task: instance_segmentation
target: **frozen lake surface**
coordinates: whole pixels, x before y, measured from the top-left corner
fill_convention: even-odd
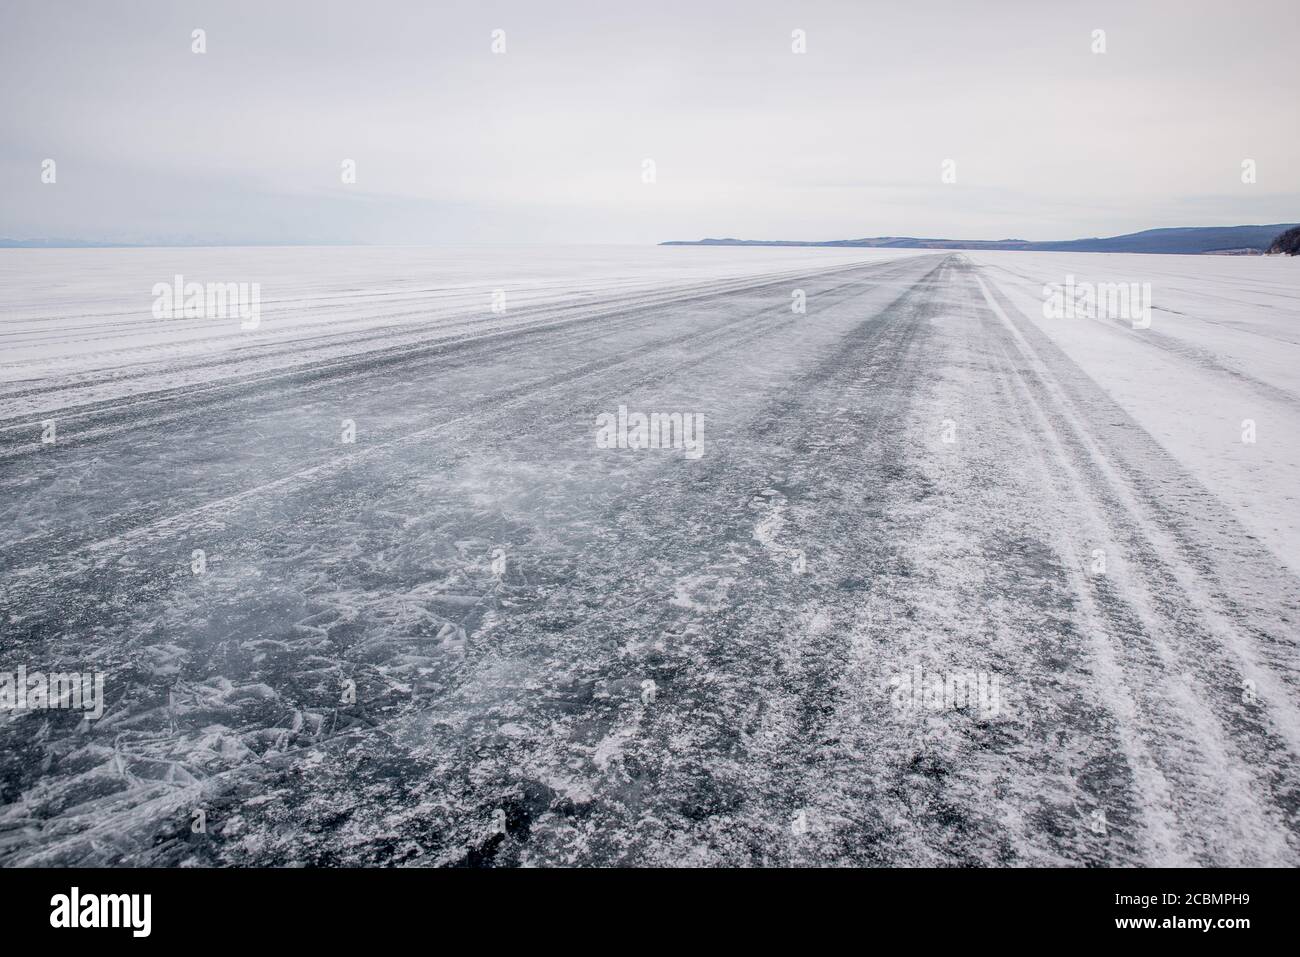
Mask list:
[[[0,711],[0,864],[292,865],[800,864],[1013,865],[1300,864],[1300,518],[1300,263],[1288,259],[837,249],[525,248],[310,248],[0,251],[1,671],[103,673],[105,714],[91,723],[72,710]],[[1045,319],[1043,285],[1076,281],[1151,283],[1151,328],[1116,317]],[[173,279],[261,285],[257,329],[229,317],[154,319],[152,288]],[[677,448],[599,448],[595,422],[620,408],[703,417],[698,459]],[[976,703],[898,693],[914,678],[977,676],[997,693]]]

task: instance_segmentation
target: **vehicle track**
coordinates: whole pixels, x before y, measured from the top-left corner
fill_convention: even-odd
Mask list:
[[[697,330],[689,323],[685,331],[666,336],[654,335],[631,356],[618,357],[618,351],[576,365],[582,350],[570,350],[560,364],[562,370],[501,388],[488,396],[452,397],[451,414],[437,422],[391,436],[383,435],[347,454],[330,447],[309,449],[316,463],[250,487],[245,474],[234,475],[224,488],[214,489],[208,484],[187,485],[183,494],[196,504],[184,511],[174,512],[175,496],[149,497],[133,508],[115,501],[113,512],[98,532],[79,522],[79,534],[71,534],[53,522],[42,523],[36,534],[10,539],[0,569],[18,570],[43,555],[46,565],[83,546],[97,551],[126,544],[123,535],[140,534],[153,522],[173,528],[199,512],[207,513],[284,488],[287,484],[313,480],[348,467],[355,460],[384,454],[392,448],[431,439],[454,425],[518,408],[546,393],[573,387],[579,382],[655,360],[659,353],[721,341],[726,348],[737,348],[769,329],[788,322],[785,301],[770,302],[770,284],[761,284],[729,299],[715,311],[720,317]],[[201,459],[210,454],[199,432],[187,437],[158,429],[181,418],[201,419],[224,407],[201,394],[186,402],[188,408],[161,418],[130,419],[115,430],[127,434],[118,455],[129,455],[127,448],[153,439]],[[873,283],[876,266],[864,275],[860,271],[840,281],[838,272],[826,277],[831,284],[820,291],[809,284],[823,306],[862,291],[862,283]],[[509,340],[500,352],[466,356],[461,364],[469,368],[490,358],[509,363],[521,344]],[[37,471],[16,477],[25,486],[41,489],[44,475]],[[281,401],[302,403],[301,390],[281,396]],[[564,352],[576,339],[564,338],[553,344],[558,351]],[[57,449],[57,456],[79,452],[75,443],[70,449]],[[588,336],[582,341],[589,346],[601,340]],[[367,372],[386,371],[383,366],[369,366]],[[420,366],[421,375],[438,371]],[[602,329],[602,337],[618,330]],[[58,459],[49,468],[62,468]],[[244,429],[236,419],[231,427]]]
[[[534,330],[546,330],[584,323],[615,321],[619,326],[637,323],[645,310],[709,302],[862,267],[863,263],[826,269],[789,271],[782,276],[702,281],[686,288],[636,290],[632,294],[602,298],[595,310],[584,308],[586,303],[549,303],[512,309],[507,320],[492,326],[480,316],[463,317],[453,311],[449,323],[430,327],[428,310],[413,310],[405,315],[424,322],[391,323],[379,328],[344,332],[319,337],[301,334],[309,330],[300,326],[289,342],[256,343],[240,347],[230,347],[230,332],[213,338],[214,346],[238,354],[185,365],[186,375],[248,363],[250,352],[257,360],[300,359],[299,367],[235,377],[211,386],[195,388],[192,382],[175,389],[156,389],[78,405],[47,405],[39,415],[59,414],[62,419],[99,414],[107,410],[121,411],[121,406],[192,398],[196,392],[229,391],[268,381],[305,382],[337,370],[363,366],[362,371],[383,360],[417,361],[424,356],[421,347],[433,349],[482,340],[490,341]],[[102,384],[104,380],[79,377],[75,381],[52,383],[3,393],[4,400],[45,396]],[[314,342],[322,349],[347,346],[350,350],[373,343],[396,343],[386,348],[362,348],[359,355],[310,358]],[[116,384],[158,377],[156,370],[132,371],[110,370],[106,379]],[[38,428],[40,418],[28,412],[14,417],[25,421],[0,422],[0,432]],[[133,347],[126,351],[134,359],[151,351],[174,348],[169,344]],[[464,335],[446,335],[460,326],[472,331]]]
[[[503,866],[522,864],[1293,865],[1299,861],[1296,626],[1300,586],[1230,514],[1009,301],[986,270],[943,254],[806,275],[809,315],[790,316],[787,277],[692,293],[691,311],[614,299],[559,323],[417,356],[362,356],[262,386],[250,403],[206,389],[172,419],[135,406],[135,427],[6,464],[8,487],[33,490],[4,556],[5,651],[50,669],[94,665],[113,676],[106,719],[88,730],[64,714],[8,716],[0,725],[0,862],[7,864],[253,864]],[[594,449],[591,422],[616,407],[705,411],[705,456]],[[992,672],[1003,680],[1002,709],[904,707],[891,694],[891,680],[920,666],[930,673]],[[322,444],[317,423],[348,411],[367,424],[363,443],[346,451]],[[254,423],[273,444],[244,463],[237,437]],[[210,572],[190,574],[190,548],[208,549]],[[90,426],[116,427],[107,408],[83,410]],[[195,807],[208,811],[208,834],[188,828]],[[144,482],[166,467],[192,482]],[[1104,575],[1090,570],[1098,547],[1109,560]],[[113,468],[98,488],[74,483]]]

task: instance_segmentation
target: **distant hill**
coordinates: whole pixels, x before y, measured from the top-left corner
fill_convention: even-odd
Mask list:
[[[846,247],[944,249],[974,249],[1179,254],[1254,254],[1267,252],[1280,233],[1298,224],[1248,225],[1226,227],[1190,227],[1153,229],[1114,237],[1042,242],[1033,242],[1019,239],[977,240],[934,239],[905,237],[887,237],[809,242],[803,241],[716,239],[665,242],[660,245]]]

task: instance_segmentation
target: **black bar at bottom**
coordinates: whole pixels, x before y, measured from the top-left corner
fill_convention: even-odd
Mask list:
[[[850,932],[884,943],[879,933],[899,933],[928,947],[938,943],[1113,941],[1242,944],[1292,937],[1295,872],[1279,870],[849,870],[827,871],[555,870],[479,871],[426,870],[215,870],[44,869],[0,871],[0,912],[10,945],[34,935],[50,942],[76,934],[78,943],[171,944],[268,942],[372,945],[415,927],[450,945],[454,935],[470,933],[501,941],[599,944],[628,939],[679,943],[686,923],[708,936],[766,934],[775,929]]]

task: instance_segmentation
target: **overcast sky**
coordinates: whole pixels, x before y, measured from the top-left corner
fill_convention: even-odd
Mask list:
[[[885,235],[1047,239],[1116,234],[1157,226],[1271,223],[1300,220],[1300,19],[1295,0],[1148,3],[972,2],[809,3],[598,0],[564,3],[395,1],[3,0],[0,15],[0,236],[150,242],[653,242],[709,236],[822,239]],[[56,183],[40,182],[44,159],[56,160]],[[340,182],[344,159],[356,162],[356,184]],[[956,162],[956,183],[940,182],[944,159]],[[195,28],[206,30],[206,53],[191,52]],[[795,29],[806,31],[806,54],[791,52]],[[1257,183],[1242,183],[1241,163],[1257,164]],[[491,52],[494,29],[505,30],[506,53]],[[1092,53],[1094,29],[1105,29],[1106,53]],[[656,183],[641,182],[645,159],[655,161]]]

